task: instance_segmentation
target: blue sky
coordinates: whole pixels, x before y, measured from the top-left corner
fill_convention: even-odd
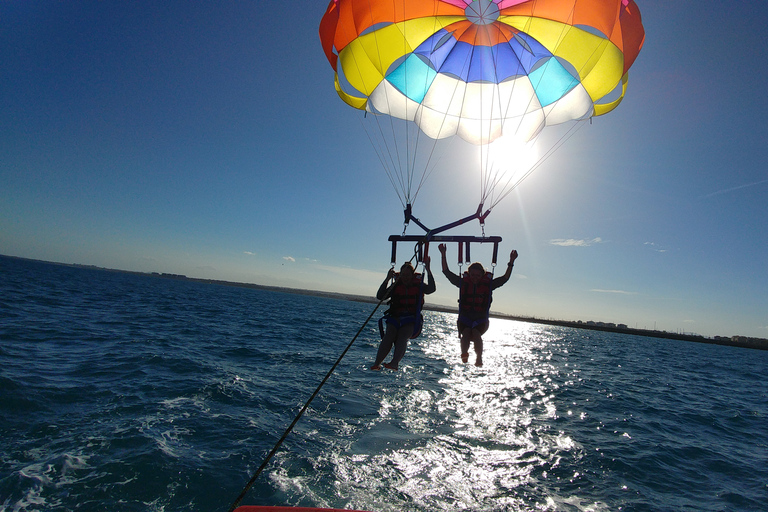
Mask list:
[[[0,4],[0,254],[140,271],[180,273],[187,276],[373,295],[389,267],[389,235],[402,233],[402,206],[361,127],[362,115],[342,102],[333,89],[333,73],[320,48],[317,28],[327,2],[191,2],[5,1]],[[768,150],[765,48],[768,44],[768,8],[761,3],[639,0],[647,41],[632,69],[627,97],[617,110],[582,127],[490,214],[484,231],[503,237],[502,253],[520,252],[511,281],[494,294],[494,311],[545,318],[604,321],[677,332],[768,337],[768,206]],[[458,144],[428,179],[413,209],[432,228],[472,213],[477,205],[471,159]],[[458,292],[438,272],[434,303],[454,304]],[[481,234],[475,222],[456,234]],[[476,257],[488,263],[487,254],[478,250]]]

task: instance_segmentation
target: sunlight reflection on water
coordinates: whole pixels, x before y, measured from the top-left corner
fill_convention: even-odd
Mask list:
[[[411,368],[397,374],[384,375],[398,380],[396,386],[386,382],[377,418],[362,437],[373,436],[379,453],[357,456],[354,461],[338,458],[337,476],[359,482],[379,482],[374,489],[366,489],[368,496],[377,495],[380,501],[367,505],[376,510],[471,510],[475,511],[530,510],[534,501],[541,510],[552,509],[555,498],[540,488],[538,482],[557,469],[563,458],[577,458],[581,449],[573,439],[550,426],[559,414],[553,396],[562,380],[561,369],[552,360],[557,336],[535,325],[493,319],[485,337],[484,368],[460,362],[454,315],[440,313],[430,316],[430,328],[421,342],[412,344],[406,357]],[[431,383],[420,374],[431,369],[439,373]],[[434,361],[420,366],[422,357]],[[443,362],[442,372],[434,360]]]
[[[412,342],[398,372],[368,370],[380,341],[375,323],[366,328],[249,492],[248,503],[371,510],[376,512],[670,510],[763,510],[768,500],[766,485],[766,352],[493,319],[486,338],[483,369],[460,362],[454,315],[427,312],[424,334]],[[5,323],[0,322],[0,439],[0,510],[98,511],[118,503],[120,510],[224,511],[276,442],[372,308],[370,304],[173,280],[1,258],[0,287]]]

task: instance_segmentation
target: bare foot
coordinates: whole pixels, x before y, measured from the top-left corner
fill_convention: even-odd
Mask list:
[[[468,362],[469,354],[467,353],[462,353],[461,355],[461,359],[463,363],[467,363]]]
[[[482,357],[481,356],[477,356],[475,363],[475,366],[478,367],[482,367],[483,365],[482,361]]]
[[[374,365],[370,367],[370,370],[381,370],[381,366],[379,365]]]
[[[398,368],[398,367],[390,363],[384,363],[383,366],[391,370],[397,370]]]

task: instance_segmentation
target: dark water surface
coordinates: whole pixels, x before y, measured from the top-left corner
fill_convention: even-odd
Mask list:
[[[376,325],[369,324],[242,503],[353,508],[375,511],[433,511],[768,510],[768,352],[492,319],[482,370],[459,362],[454,314],[428,313],[423,337],[413,341],[398,372],[367,370],[378,345]],[[0,257],[0,511],[226,511],[373,309],[369,304],[72,267]]]

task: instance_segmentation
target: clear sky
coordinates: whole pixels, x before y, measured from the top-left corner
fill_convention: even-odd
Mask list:
[[[402,206],[361,125],[362,114],[340,101],[333,87],[333,74],[319,45],[318,24],[327,4],[324,0],[296,2],[260,1],[49,1],[5,0],[0,3],[0,253],[36,259],[205,278],[373,295],[390,266],[389,235],[402,233]],[[646,43],[631,71],[628,95],[616,111],[585,124],[490,214],[485,234],[503,236],[500,272],[511,248],[520,252],[510,283],[494,292],[494,311],[544,318],[614,322],[635,327],[712,335],[768,336],[768,130],[764,121],[768,115],[766,52],[768,8],[763,2],[637,0],[646,30]],[[457,144],[429,178],[413,208],[431,228],[470,214],[477,206],[475,179]],[[457,290],[438,272],[433,303],[455,305]],[[481,234],[475,221],[454,234]],[[449,258],[455,272],[455,246]]]

